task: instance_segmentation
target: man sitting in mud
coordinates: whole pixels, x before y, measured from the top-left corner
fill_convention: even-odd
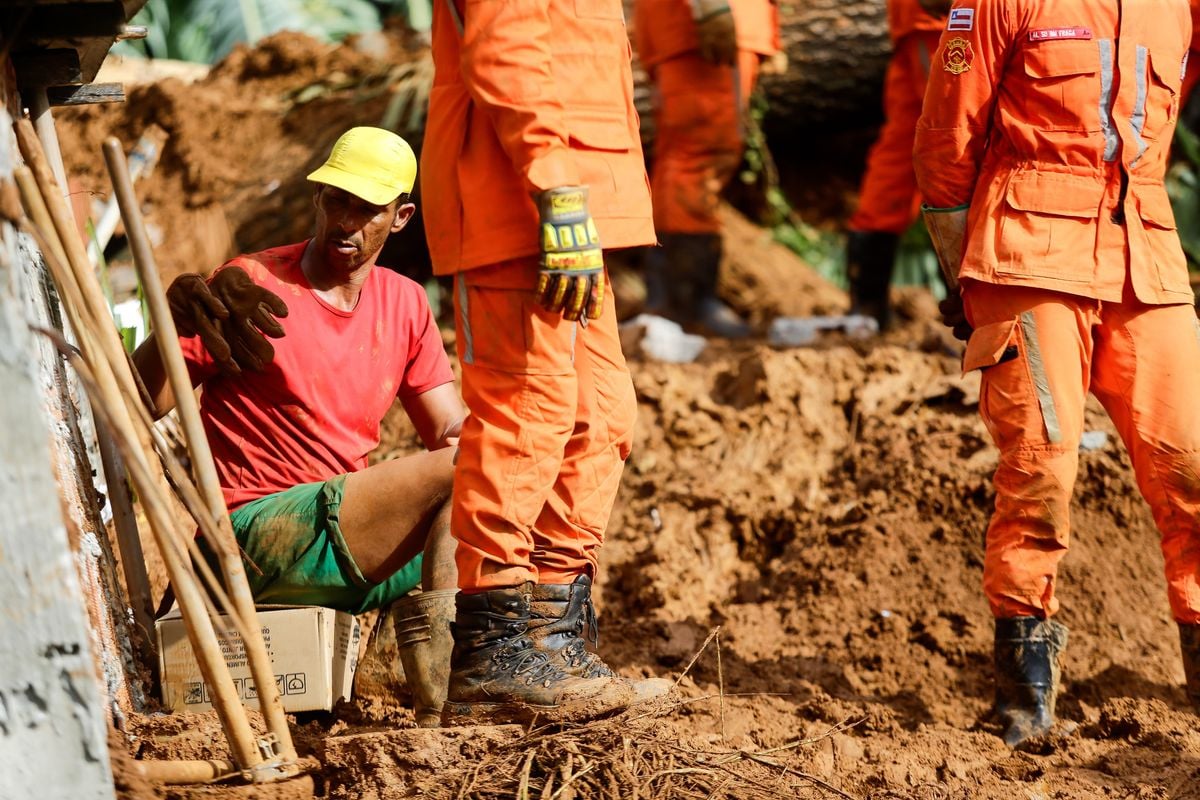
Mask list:
[[[409,224],[416,207],[408,200],[416,175],[416,158],[405,140],[386,130],[362,127],[351,129],[336,142],[327,161],[307,177],[315,186],[316,231],[312,239],[232,259],[205,281],[199,274],[184,274],[167,291],[194,386],[202,386],[201,412],[238,542],[254,565],[246,570],[257,603],[317,605],[358,613],[393,603],[402,662],[416,699],[419,724],[438,725],[451,647],[448,623],[453,612],[456,578],[448,520],[454,457],[463,412],[440,336],[422,286],[375,264],[386,239]],[[367,467],[367,456],[380,443],[380,421],[398,397],[428,451]],[[154,341],[146,341],[133,357],[159,416],[175,403]],[[405,598],[420,583],[425,592]],[[407,636],[415,628],[430,635]]]

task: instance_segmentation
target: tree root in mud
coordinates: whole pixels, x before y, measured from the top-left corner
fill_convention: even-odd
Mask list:
[[[727,798],[731,800],[777,800],[781,798],[852,797],[822,779],[786,765],[786,755],[853,726],[846,722],[817,737],[758,752],[715,747],[700,748],[686,745],[663,719],[691,703],[720,699],[717,694],[687,700],[665,703],[649,711],[637,710],[575,727],[534,729],[520,739],[499,748],[474,763],[440,775],[451,797],[503,800],[622,800],[629,798],[660,800],[687,798]]]

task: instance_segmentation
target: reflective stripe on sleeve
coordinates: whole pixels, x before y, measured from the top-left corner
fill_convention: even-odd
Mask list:
[[[1112,92],[1114,75],[1114,44],[1112,39],[1099,39],[1098,43],[1100,54],[1101,69],[1100,76],[1101,86],[1099,108],[1099,113],[1101,128],[1105,141],[1104,153],[1103,157],[1105,161],[1115,161],[1119,144],[1119,139],[1113,123],[1111,111]]]
[[[1146,47],[1139,45],[1136,50],[1135,70],[1136,94],[1134,109],[1130,119],[1130,123],[1134,137],[1138,145],[1138,154],[1129,165],[1133,166],[1138,162],[1146,150],[1148,145],[1142,136],[1146,120],[1147,86],[1147,71],[1148,51]]]

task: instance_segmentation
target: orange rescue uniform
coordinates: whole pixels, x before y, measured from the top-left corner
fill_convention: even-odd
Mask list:
[[[981,415],[1001,453],[995,477],[996,504],[987,535],[983,585],[995,617],[1048,616],[1056,612],[1055,573],[1069,542],[1069,514],[1088,390],[1102,400],[1131,455],[1137,480],[1160,528],[1172,612],[1179,623],[1200,623],[1200,338],[1187,271],[1163,179],[1180,100],[1181,76],[1192,33],[1187,0],[1057,0],[960,0],[955,3],[936,56],[915,145],[917,180],[928,205],[945,209],[969,205],[964,253],[959,272],[967,315],[975,329],[964,357],[964,369],[982,369]]]
[[[525,583],[569,583],[579,574],[596,572],[597,556],[632,437],[637,403],[617,335],[611,292],[602,318],[584,328],[540,307],[535,301],[539,245],[535,193],[565,185],[588,185],[591,212],[605,248],[653,244],[651,205],[633,102],[631,53],[620,0],[457,0],[457,6],[435,2],[432,34],[435,71],[422,157],[421,182],[427,235],[436,274],[455,276],[455,317],[464,398],[471,412],[463,427],[456,470],[452,517],[461,589],[470,593]]]
[[[716,215],[720,192],[728,183],[740,162],[744,146],[743,115],[756,83],[761,59],[775,54],[780,49],[778,11],[773,0],[734,0],[730,2],[737,33],[738,57],[737,68],[710,64],[700,56],[690,0],[636,0],[635,29],[639,58],[655,84],[656,139],[652,179],[655,227],[661,233],[711,234],[721,231]]]
[[[926,12],[916,0],[888,0],[887,7],[889,32],[894,52],[888,65],[884,90],[885,123],[869,153],[861,187],[857,210],[848,222],[849,230],[901,234],[916,220],[920,205],[912,159],[914,136],[931,64],[945,21]]]

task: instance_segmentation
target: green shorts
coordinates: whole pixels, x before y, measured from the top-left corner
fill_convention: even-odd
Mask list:
[[[422,558],[420,554],[381,584],[372,583],[361,574],[343,538],[338,518],[346,476],[340,475],[327,481],[300,485],[250,502],[232,511],[231,520],[237,541],[262,574],[247,564],[246,572],[256,603],[267,604],[323,606],[358,614],[386,605],[406,594],[420,583]]]

